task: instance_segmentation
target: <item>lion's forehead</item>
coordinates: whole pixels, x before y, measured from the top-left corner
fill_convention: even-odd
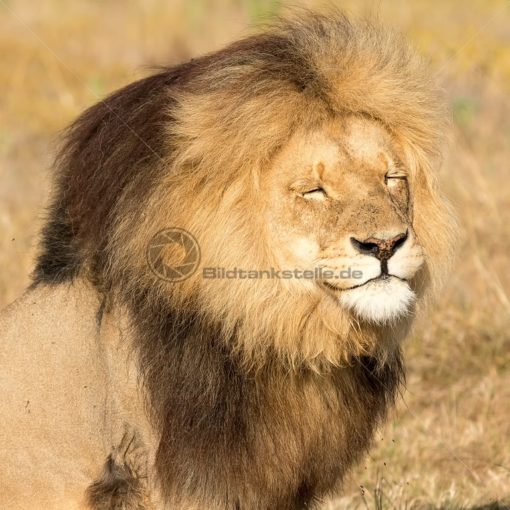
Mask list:
[[[295,172],[297,163],[298,167],[305,168],[315,177],[325,181],[334,181],[345,171],[356,168],[368,168],[375,172],[386,171],[395,165],[395,159],[394,149],[390,135],[378,122],[365,119],[354,118],[330,123],[318,130],[304,134],[298,134],[288,148],[287,156],[290,163],[289,167]]]

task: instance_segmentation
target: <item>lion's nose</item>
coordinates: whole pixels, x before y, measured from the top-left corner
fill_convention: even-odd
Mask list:
[[[408,236],[407,232],[401,233],[393,237],[384,239],[384,238],[371,237],[363,241],[361,241],[351,236],[351,242],[355,249],[364,254],[372,255],[381,261],[385,261],[392,257],[396,250],[405,243]]]

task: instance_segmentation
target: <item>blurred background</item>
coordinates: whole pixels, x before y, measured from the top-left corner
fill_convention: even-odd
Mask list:
[[[426,320],[421,320],[405,347],[408,366],[407,389],[385,428],[377,434],[375,447],[349,478],[342,497],[325,505],[324,509],[486,509],[509,508],[510,494],[510,43],[510,0],[415,0],[343,1],[211,0],[0,0],[0,308],[16,298],[28,284],[39,228],[48,194],[50,170],[61,130],[84,109],[117,88],[150,73],[151,66],[175,63],[221,47],[225,43],[258,30],[262,23],[294,6],[322,7],[335,4],[354,16],[372,14],[410,38],[419,52],[427,58],[444,86],[454,121],[450,152],[441,172],[443,186],[458,211],[462,233],[457,260],[442,298]]]

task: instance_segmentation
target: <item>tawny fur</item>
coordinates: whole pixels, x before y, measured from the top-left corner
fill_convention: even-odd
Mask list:
[[[421,300],[438,289],[451,248],[452,218],[435,182],[446,123],[436,88],[413,53],[400,38],[364,22],[352,23],[340,14],[325,16],[308,14],[278,23],[263,33],[233,44],[225,49],[159,73],[128,86],[84,113],[70,129],[57,165],[56,188],[34,277],[36,287],[71,285],[91,282],[101,304],[96,311],[98,323],[113,322],[120,310],[127,319],[117,330],[134,356],[142,385],[135,396],[145,398],[146,408],[138,407],[133,416],[143,416],[129,425],[145,431],[149,482],[140,485],[129,469],[115,464],[107,448],[88,490],[91,508],[106,508],[120,494],[132,500],[118,503],[120,508],[142,508],[137,501],[157,501],[157,508],[188,509],[294,510],[308,507],[338,488],[347,470],[367,451],[375,428],[381,423],[404,377],[399,344],[410,328],[414,311],[380,325],[358,317],[321,288],[296,282],[207,281],[199,271],[206,266],[266,268],[292,263],[281,239],[304,242],[287,236],[309,226],[310,247],[321,244],[322,253],[339,254],[349,236],[405,230],[419,260],[407,285]],[[168,284],[150,271],[146,261],[147,245],[157,232],[172,225],[189,230],[197,238],[204,258],[198,272],[179,284]],[[339,196],[338,207],[306,209],[294,216],[279,206],[273,190],[306,159],[313,170],[329,172],[330,185]],[[410,188],[409,196],[388,195],[380,183],[389,164],[404,167]],[[361,179],[353,189],[333,175],[344,158],[352,160],[349,171]],[[334,152],[333,157],[316,156],[317,146]],[[382,164],[366,162],[379,153],[384,155]],[[373,172],[381,172],[381,179],[370,183]]]

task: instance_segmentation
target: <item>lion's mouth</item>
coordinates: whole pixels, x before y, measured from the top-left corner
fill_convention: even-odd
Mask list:
[[[389,282],[394,279],[404,282],[408,283],[408,281],[395,275],[386,273],[382,273],[377,276],[373,278],[369,279],[362,283],[348,287],[339,287],[333,284],[327,280],[321,280],[320,284],[327,289],[336,293],[345,291],[352,290],[363,287],[373,282],[382,282],[387,281]]]

